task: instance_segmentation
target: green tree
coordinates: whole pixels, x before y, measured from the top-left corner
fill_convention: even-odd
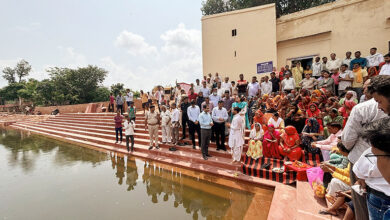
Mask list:
[[[204,15],[209,15],[229,11],[242,9],[252,7],[273,3],[275,3],[276,11],[276,16],[279,17],[288,14],[314,7],[331,2],[337,1],[335,0],[230,0],[226,1],[225,7],[221,7],[221,0],[206,0],[202,2],[202,6],[201,10]]]
[[[29,79],[28,81],[23,83],[24,84],[24,88],[17,91],[18,96],[24,99],[25,100],[34,101],[34,98],[36,94],[36,90],[39,83],[39,81],[35,79]]]
[[[110,92],[110,90],[106,87],[100,86],[102,87],[97,88],[96,91],[95,96],[93,102],[101,102],[109,100]]]
[[[25,89],[25,85],[22,83],[12,83],[8,85],[0,90],[0,97],[4,98],[4,100],[16,100],[19,98],[18,93],[19,90],[24,89]]]
[[[16,74],[19,79],[19,83],[23,80],[21,79],[29,75],[29,73],[31,70],[31,65],[26,61],[22,59],[22,60],[18,62],[14,70]]]
[[[107,71],[101,68],[94,66],[89,65],[88,67],[79,68],[75,69],[65,68],[52,68],[48,70],[55,86],[57,91],[64,95],[65,99],[69,99],[70,104],[87,103],[93,101],[98,88],[104,80],[107,74]]]
[[[110,90],[112,94],[113,92],[114,96],[116,96],[120,93],[118,92],[121,92],[123,96],[125,93],[124,84],[122,83],[119,83],[111,85],[111,90]]]
[[[2,72],[3,72],[3,78],[7,80],[9,84],[15,83],[16,82],[15,77],[16,74],[14,69],[9,67],[5,67],[7,68],[4,68]]]
[[[225,0],[207,0],[202,2],[202,6],[201,10],[203,14],[204,15],[208,15],[220,13],[227,11],[228,11],[228,9],[227,4],[223,1]]]

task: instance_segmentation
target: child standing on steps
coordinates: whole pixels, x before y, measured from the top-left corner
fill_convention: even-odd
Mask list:
[[[134,119],[129,119],[129,118],[128,114],[125,118],[124,126],[126,139],[126,145],[128,153],[130,151],[129,144],[129,138],[131,141],[131,152],[135,151],[134,150],[134,133],[135,123]]]

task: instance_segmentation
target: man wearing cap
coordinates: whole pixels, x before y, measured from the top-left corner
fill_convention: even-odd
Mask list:
[[[222,150],[226,151],[225,142],[225,123],[228,119],[228,115],[227,110],[223,107],[224,103],[223,101],[218,101],[218,106],[213,109],[212,111],[213,127],[215,132],[216,140],[217,150]]]
[[[149,150],[153,149],[153,141],[155,144],[156,149],[159,149],[158,142],[158,131],[160,122],[160,118],[158,113],[155,111],[155,107],[153,104],[150,108],[150,111],[146,113],[145,124],[145,130],[148,129],[149,129],[150,141],[150,145]]]
[[[198,119],[200,112],[200,108],[197,106],[195,101],[194,100],[191,102],[191,106],[188,107],[187,112],[188,117],[189,121],[188,120],[190,139],[191,137],[193,148],[194,149],[196,149],[195,138],[195,130],[198,135],[199,146],[200,144],[201,139],[200,128],[198,123]]]
[[[188,117],[187,110],[190,105],[190,103],[188,101],[188,97],[186,96],[182,96],[182,100],[183,100],[180,106],[182,117],[182,140],[186,138],[186,127],[188,123]]]

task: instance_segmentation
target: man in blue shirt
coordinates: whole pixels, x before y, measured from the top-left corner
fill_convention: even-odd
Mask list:
[[[209,108],[208,105],[204,105],[203,107],[203,111],[199,116],[197,124],[198,123],[199,123],[201,130],[201,144],[200,144],[202,152],[203,159],[206,160],[210,157],[212,156],[208,154],[208,147],[210,142],[211,134],[211,128],[213,125],[212,117],[211,116],[209,112]]]
[[[356,51],[355,54],[355,59],[353,59],[350,63],[350,70],[352,70],[355,63],[359,63],[361,68],[364,69],[367,65],[367,60],[366,58],[362,58],[361,56],[361,52],[360,51]]]

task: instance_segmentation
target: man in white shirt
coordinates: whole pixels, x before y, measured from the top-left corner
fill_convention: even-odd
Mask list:
[[[222,100],[218,102],[218,106],[213,108],[212,113],[212,118],[214,123],[213,125],[213,129],[215,132],[215,136],[216,140],[217,150],[222,150],[226,151],[225,142],[225,123],[228,119],[228,115],[227,110],[223,107],[224,103]]]
[[[171,136],[170,131],[171,133],[171,114],[170,112],[165,105],[162,105],[160,114],[161,120],[162,139],[162,142],[163,144],[172,142],[171,141]]]
[[[221,95],[220,97],[217,93],[217,88],[215,88],[212,90],[213,92],[209,97],[211,103],[212,101],[213,105],[213,106],[217,106],[219,101],[221,100]]]
[[[193,100],[191,103],[191,107],[190,105],[187,109],[187,113],[189,121],[188,123],[189,125],[189,131],[190,137],[192,141],[193,149],[196,149],[195,138],[195,131],[198,135],[198,141],[200,145],[201,136],[200,138],[200,127],[198,123],[198,118],[200,113],[200,109],[199,106],[197,106],[195,101]]]
[[[334,53],[330,54],[330,56],[331,59],[326,63],[326,66],[328,70],[339,69],[341,65],[341,60],[337,58],[336,59],[336,55],[336,54]]]
[[[377,48],[374,47],[370,49],[370,55],[366,57],[367,61],[367,67],[376,67],[378,71],[379,69],[379,64],[383,62],[384,62],[384,58],[382,54],[378,53],[377,52]]]
[[[229,83],[229,77],[225,77],[225,81],[223,82],[222,82],[221,86],[225,91],[228,90],[230,95],[231,93],[232,95],[232,85],[230,81]]]
[[[281,84],[282,86],[282,90],[286,92],[286,93],[290,93],[291,91],[295,89],[296,85],[295,86],[295,81],[292,77],[291,79],[291,76],[290,73],[286,74],[284,79],[283,79]]]
[[[221,97],[223,96],[226,89],[222,88],[222,83],[220,82],[217,83],[217,89],[216,87],[217,91],[217,95]]]
[[[360,135],[363,130],[363,126],[372,122],[388,117],[383,111],[378,108],[378,103],[373,99],[369,99],[371,100],[359,104],[353,107],[347,122],[343,131],[341,137],[342,142],[345,146],[350,152],[348,158],[351,164],[351,168],[350,173],[351,183],[354,183],[358,180],[353,170],[354,165],[358,160],[365,150],[371,147],[369,143],[365,140]],[[353,202],[355,206],[355,217],[357,220],[364,219],[368,214],[366,202],[366,198],[352,191]]]
[[[372,123],[367,126],[362,134],[363,138],[367,139],[370,143],[372,147],[364,153],[360,158],[357,163],[363,158],[366,152],[372,155],[364,159],[370,158],[368,159],[374,159],[377,161],[364,161],[367,162],[374,162],[370,165],[376,165],[381,174],[380,176],[386,180],[386,184],[385,184],[388,188],[387,192],[383,192],[390,196],[390,148],[387,146],[390,146],[390,116],[388,118]],[[369,172],[363,172],[363,174],[369,174]],[[363,169],[368,166],[362,166]],[[381,191],[380,188],[376,189]]]
[[[196,85],[194,85],[194,92],[198,94],[200,90],[202,87],[202,85],[200,85],[200,80],[198,79],[196,79]]]
[[[131,89],[127,89],[126,92],[127,92],[125,97],[128,108],[130,105],[132,101],[133,103],[133,93],[129,90]]]
[[[206,80],[207,89],[208,88],[210,89],[213,88],[213,86],[214,82],[212,81],[210,77],[209,76]]]
[[[347,52],[346,53],[346,57],[343,61],[342,64],[344,64],[348,65],[349,68],[350,64],[350,63],[352,60],[351,55],[353,54],[349,51]]]
[[[207,85],[206,81],[203,81],[202,84],[202,88],[200,88],[200,92],[204,93],[203,94],[203,97],[209,97],[210,93],[210,89],[211,88],[207,87]]]
[[[269,77],[267,76],[264,77],[265,81],[261,83],[261,95],[270,94],[272,93],[272,82],[269,81]]]
[[[390,53],[389,53],[384,56],[385,64],[383,64],[380,70],[379,76],[380,75],[390,75]]]
[[[260,90],[260,86],[258,82],[257,81],[257,77],[255,76],[252,77],[252,82],[248,84],[247,88],[247,92],[248,98],[254,97],[258,94]]]
[[[180,110],[177,108],[175,103],[172,103],[171,108],[171,124],[172,128],[171,131],[172,139],[172,143],[173,145],[177,145],[179,140],[179,136],[180,120]]]
[[[340,68],[339,81],[339,89],[338,87],[339,92],[338,94],[340,95],[344,93],[344,92],[347,87],[351,87],[352,85],[353,79],[354,81],[354,76],[353,72],[349,70],[347,65],[346,64],[342,64]]]
[[[320,57],[316,57],[315,60],[315,61],[312,65],[312,70],[313,74],[312,76],[317,79],[321,76],[322,66],[320,61],[321,59]]]

